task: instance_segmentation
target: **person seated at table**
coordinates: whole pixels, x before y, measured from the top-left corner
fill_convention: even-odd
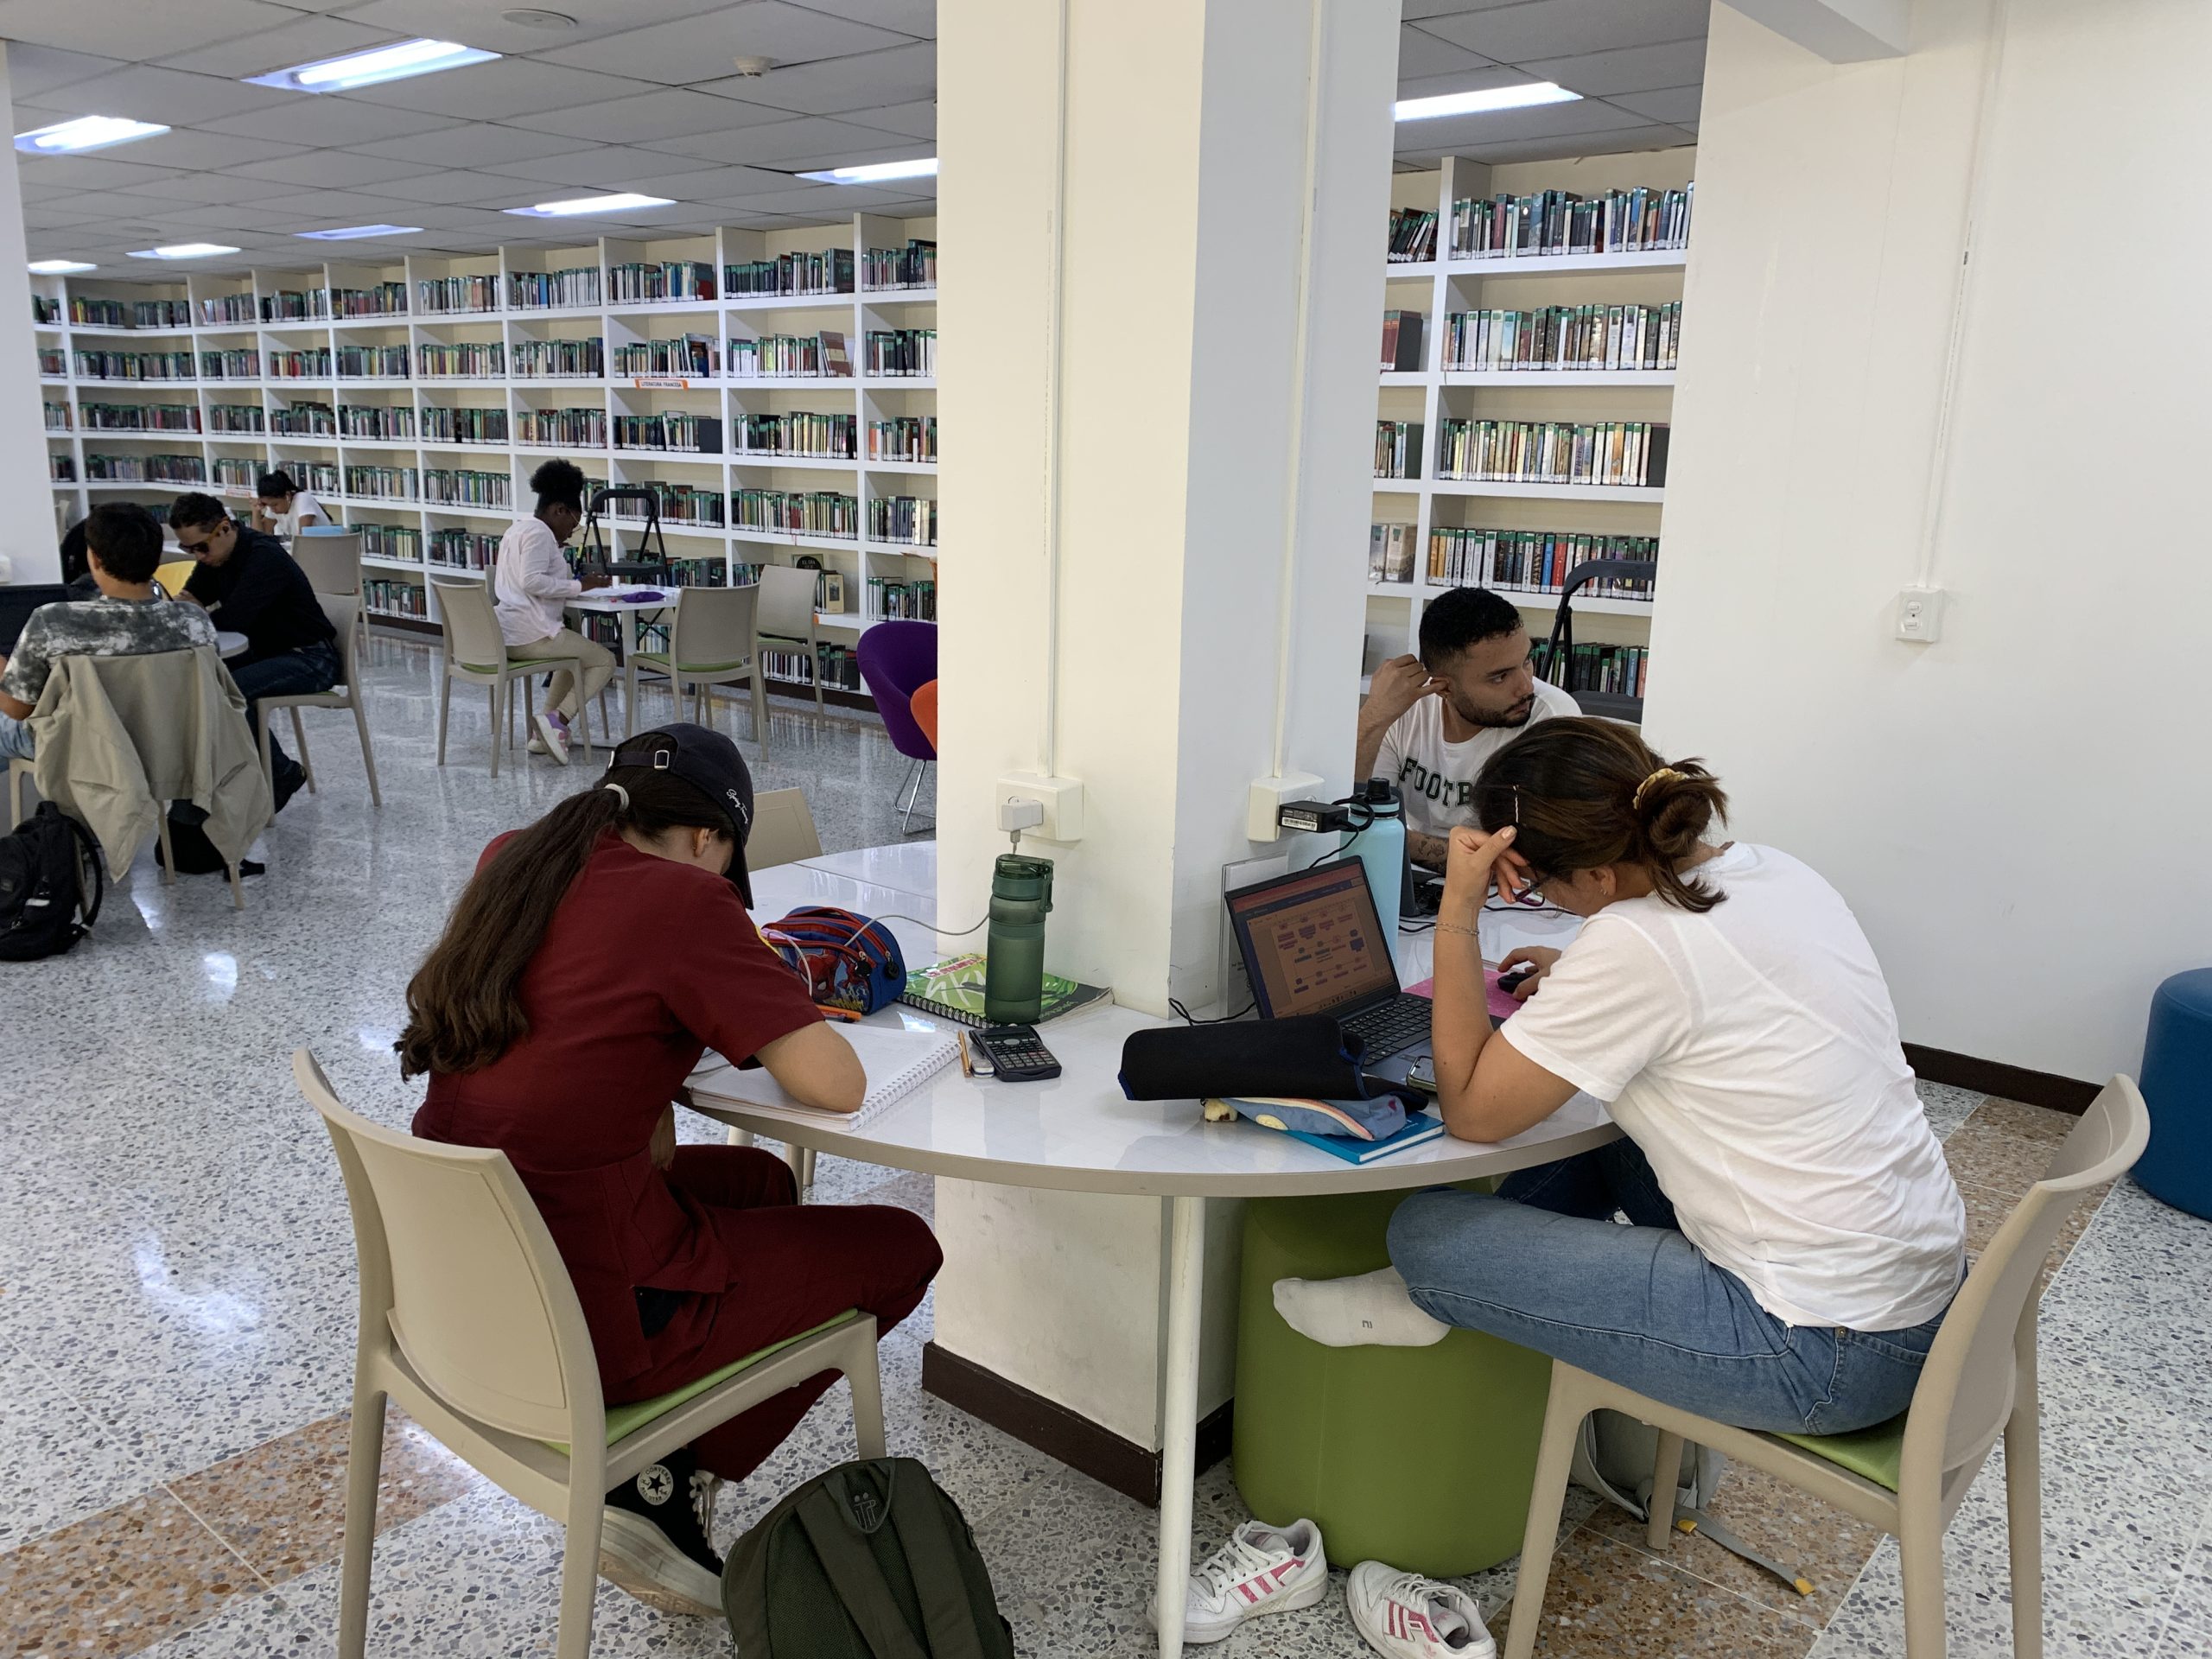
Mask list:
[[[1510,600],[1483,588],[1458,588],[1440,595],[1422,611],[1419,655],[1394,658],[1376,669],[1357,719],[1354,780],[1381,777],[1395,783],[1402,797],[1408,856],[1428,869],[1444,869],[1450,830],[1471,820],[1471,793],[1473,780],[1489,758],[1535,721],[1580,712],[1572,696],[1533,674],[1530,642],[1520,611]]]
[[[1475,785],[1481,827],[1455,829],[1435,944],[1434,1062],[1445,1122],[1455,1136],[1494,1143],[1538,1124],[1580,1090],[1607,1103],[1625,1140],[1508,1178],[1495,1195],[1434,1189],[1407,1199],[1389,1224],[1390,1270],[1350,1280],[1278,1285],[1277,1303],[1293,1325],[1321,1341],[1430,1343],[1452,1325],[1491,1332],[1700,1414],[1757,1431],[1830,1434],[1879,1424],[1904,1411],[1965,1268],[1963,1203],[1917,1099],[1879,963],[1844,899],[1815,871],[1776,848],[1707,838],[1726,809],[1720,784],[1695,761],[1665,764],[1625,725],[1580,718],[1546,722],[1493,757]],[[1589,919],[1566,949],[1515,951],[1540,973],[1532,996],[1492,1033],[1476,923],[1492,884],[1510,899],[1535,883],[1550,903]]]
[[[327,691],[343,671],[336,635],[303,569],[277,540],[233,519],[219,499],[191,492],[178,498],[168,514],[181,551],[196,563],[181,597],[204,607],[217,628],[244,635],[247,648],[227,663],[232,678],[248,702],[248,718],[258,733],[260,696]],[[303,767],[287,754],[270,734],[272,801],[280,811],[305,779]]]
[[[745,849],[753,812],[751,778],[734,743],[719,733],[681,722],[623,741],[601,783],[492,843],[407,993],[409,1017],[397,1045],[403,1077],[430,1079],[413,1132],[429,1140],[503,1149],[535,1198],[576,1286],[609,1405],[650,1399],[858,1307],[887,1332],[917,1308],[943,1259],[926,1223],[903,1208],[798,1205],[791,1168],[765,1150],[677,1144],[672,1100],[708,1047],[741,1065],[757,1060],[798,1101],[830,1111],[857,1109],[868,1082],[854,1050],[753,927]],[[715,1429],[608,1495],[602,1573],[655,1606],[716,1615],[720,1566],[709,1534],[716,1478],[741,1479],[768,1457],[835,1378],[825,1372]]]
[[[511,661],[580,658],[584,670],[581,688],[565,661],[553,675],[530,747],[531,753],[549,753],[562,765],[569,764],[569,722],[609,683],[616,661],[607,648],[563,625],[565,602],[610,582],[604,574],[589,574],[579,580],[571,573],[562,548],[583,518],[584,474],[572,462],[556,459],[540,465],[530,480],[537,501],[531,515],[517,518],[501,539],[495,566],[494,587],[499,622]]]
[[[96,508],[84,523],[89,575],[98,589],[96,597],[42,606],[29,614],[11,655],[0,659],[0,758],[33,760],[36,745],[27,722],[43,691],[55,658],[67,655],[115,656],[150,654],[216,645],[216,630],[197,607],[171,603],[160,596],[152,581],[162,553],[162,533],[150,512],[136,505],[110,504]]]
[[[65,532],[60,544],[60,576],[72,601],[98,599],[102,594],[90,570],[88,553],[87,519],[80,519]]]
[[[312,494],[300,488],[286,470],[278,469],[262,474],[257,480],[255,502],[251,518],[251,527],[265,534],[288,538],[311,526],[329,524],[329,518]]]

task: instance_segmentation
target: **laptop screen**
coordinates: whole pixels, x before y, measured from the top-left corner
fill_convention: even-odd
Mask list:
[[[0,585],[0,657],[12,654],[32,612],[47,604],[67,601],[68,595],[67,586],[60,584],[28,584],[21,585]]]
[[[1356,1007],[1399,991],[1389,935],[1383,931],[1362,863],[1356,858],[1344,858],[1230,893],[1225,899],[1262,1017],[1349,1013]]]

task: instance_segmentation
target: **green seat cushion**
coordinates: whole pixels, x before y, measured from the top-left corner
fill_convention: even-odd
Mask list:
[[[747,658],[734,662],[710,664],[687,664],[681,665],[681,671],[686,674],[700,674],[728,671],[748,666]],[[668,661],[668,654],[664,652],[639,652],[632,653],[632,659],[639,664],[665,670]]]
[[[849,1309],[824,1323],[743,1357],[672,1391],[648,1399],[606,1408],[606,1441],[611,1446],[741,1372],[801,1342],[859,1318],[858,1309]],[[544,1442],[565,1454],[568,1449],[565,1443]]]
[[[1903,1414],[1885,1422],[1850,1433],[1825,1436],[1780,1433],[1772,1438],[1792,1444],[1891,1491],[1898,1491],[1900,1463],[1906,1418]]]

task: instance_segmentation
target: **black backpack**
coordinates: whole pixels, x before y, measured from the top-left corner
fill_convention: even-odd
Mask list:
[[[99,914],[105,890],[99,847],[85,827],[49,803],[41,803],[32,816],[0,840],[0,961],[29,961],[67,951],[89,931]]]
[[[842,1465],[795,1489],[740,1539],[726,1558],[721,1599],[740,1659],[1014,1659],[1011,1629],[999,1613],[988,1573],[966,1520],[920,1463],[910,1459],[891,1458]]]

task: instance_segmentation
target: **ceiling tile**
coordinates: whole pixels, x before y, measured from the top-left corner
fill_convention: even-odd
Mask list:
[[[807,9],[923,38],[933,39],[937,34],[935,0],[803,0]]]
[[[590,146],[588,141],[539,133],[490,123],[477,123],[357,147],[357,156],[405,164],[408,170],[417,174],[425,166],[478,167],[486,162],[555,156]]]
[[[116,58],[66,51],[17,41],[7,44],[7,66],[10,95],[17,102],[24,101],[48,90],[108,73],[123,66]]]
[[[1659,122],[1694,126],[1701,113],[1702,86],[1687,86],[1680,87],[1612,96],[1609,101]]]
[[[896,136],[881,133],[856,124],[807,116],[772,124],[664,141],[652,145],[652,149],[715,161],[746,165],[777,164],[794,158],[842,151],[873,150],[886,160],[912,153],[912,147]]]
[[[476,205],[488,202],[512,205],[517,182],[510,178],[472,170],[458,168],[418,175],[414,178],[362,184],[361,194],[404,202]]]
[[[1534,3],[1423,20],[1424,30],[1501,62],[1524,64],[1535,60],[1572,56],[1597,51],[1704,37],[1711,0],[1547,0]]]
[[[481,171],[531,184],[572,184],[589,190],[620,187],[631,177],[649,173],[672,173],[678,170],[681,163],[659,150],[608,145],[562,156],[543,156],[486,165]]]
[[[506,23],[495,6],[472,7],[465,26],[467,44],[509,54],[541,53],[551,48],[713,10],[728,4],[730,0],[560,0],[545,7],[577,18],[576,28],[552,29]],[[445,37],[456,28],[454,0],[359,0],[343,8],[348,20],[412,36]]]
[[[368,104],[403,110],[416,110],[478,120],[500,121],[515,115],[583,105],[653,91],[650,83],[522,58],[508,58],[393,82],[339,96]]]
[[[454,124],[449,119],[402,109],[378,108],[341,95],[299,95],[277,106],[199,124],[207,130],[308,146],[340,146],[431,130]]]
[[[1561,139],[1649,124],[1648,119],[1594,99],[1517,110],[1456,116],[1400,125],[1401,153],[1414,153],[1406,147],[1409,141],[1423,152],[1444,151],[1473,156],[1486,153],[1488,146],[1540,139]],[[1564,156],[1580,153],[1572,144],[1554,153]]]
[[[324,225],[381,221],[390,218],[392,202],[365,193],[338,190],[301,190],[264,195],[249,203],[235,204],[234,210],[247,216],[239,222],[248,226],[298,221],[300,228],[312,228]]]
[[[934,138],[937,128],[937,105],[932,98],[913,103],[867,111],[864,119],[868,127],[898,134],[925,138]]]
[[[130,186],[134,193],[192,204],[221,204],[251,200],[266,194],[270,187],[267,181],[211,173],[186,173],[162,182]]]
[[[789,112],[684,89],[655,87],[645,92],[570,109],[554,109],[512,117],[515,127],[605,143],[629,144],[729,130],[786,119]]]
[[[0,0],[0,38],[143,62],[217,40],[275,29],[296,20],[297,13],[267,0]]]
[[[421,165],[334,149],[301,151],[294,149],[280,158],[228,169],[235,175],[260,179],[280,186],[345,188],[419,174]]]
[[[332,16],[299,16],[296,18],[281,27],[238,36],[162,58],[161,61],[168,67],[236,79],[261,74],[391,43],[409,37]]]
[[[225,79],[148,65],[133,65],[18,101],[27,107],[67,114],[107,114],[175,125],[203,124],[227,114],[278,105],[298,96],[267,88],[243,86]]]
[[[1405,22],[1419,22],[1433,17],[1529,4],[1546,3],[1546,0],[1402,0],[1402,15]]]
[[[642,28],[588,45],[555,48],[543,54],[550,61],[594,67],[674,86],[726,77],[735,55],[764,55],[786,65],[906,44],[911,37],[834,17],[777,0],[750,0],[723,10]]]
[[[1567,143],[1555,138],[1456,145],[1446,149],[1421,152],[1414,158],[1433,167],[1444,153],[1457,155],[1496,165],[1523,162],[1551,161],[1571,157],[1675,149],[1695,142],[1691,136],[1673,126],[1655,124],[1580,137]]]
[[[753,194],[763,175],[758,169],[722,166],[702,167],[695,161],[663,156],[660,168],[634,175],[628,186],[643,194],[664,196],[678,202],[715,202]],[[764,176],[779,181],[777,188],[789,189],[793,183],[787,175],[768,173]]]
[[[746,211],[788,213],[824,222],[836,222],[855,213],[884,211],[915,206],[918,200],[911,188],[903,184],[880,188],[801,184],[780,193],[747,199],[741,203]],[[925,203],[922,212],[932,210]]]
[[[181,128],[131,144],[126,154],[131,162],[201,171],[229,171],[294,153],[292,147],[267,141]]]
[[[698,199],[725,206],[734,202],[749,202],[766,195],[781,194],[802,188],[811,188],[794,180],[790,173],[779,170],[737,167],[727,167],[717,169],[721,181],[713,195],[702,195]]]
[[[1522,67],[1531,73],[1592,97],[1682,86],[1701,81],[1707,46],[1702,36],[1666,44],[1629,48],[1567,58],[1535,60]]]
[[[58,185],[89,189],[124,188],[135,184],[155,185],[171,179],[191,176],[177,170],[112,159],[105,155],[21,157],[18,174],[24,180],[43,185]]]
[[[1491,59],[1450,42],[1411,24],[1401,24],[1397,73],[1401,81],[1430,77],[1466,70],[1494,67]]]
[[[936,46],[928,41],[774,69],[760,78],[735,76],[704,82],[700,90],[801,113],[825,115],[863,111],[875,106],[891,106],[932,98],[936,86]]]

